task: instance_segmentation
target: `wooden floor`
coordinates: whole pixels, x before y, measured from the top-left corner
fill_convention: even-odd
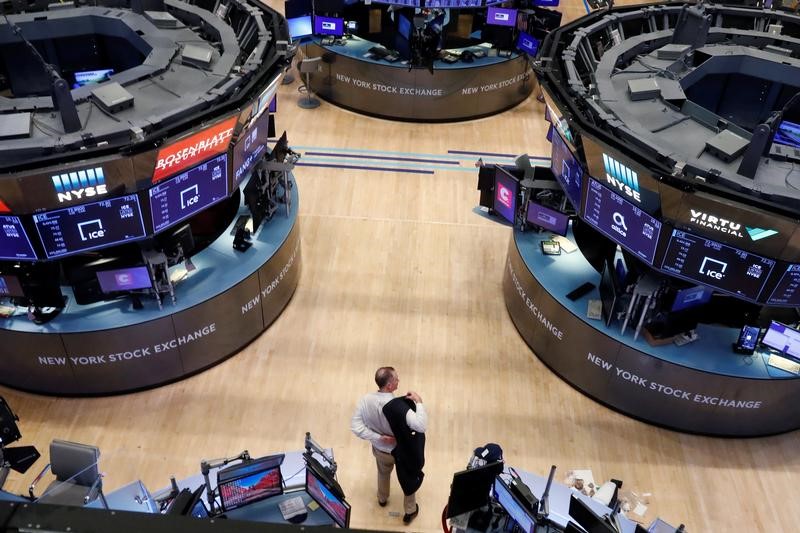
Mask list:
[[[371,529],[400,529],[401,500],[396,483],[389,507],[380,509],[375,502],[375,469],[368,445],[349,432],[349,419],[358,397],[374,388],[371,375],[379,365],[393,365],[400,371],[400,390],[418,390],[429,410],[426,480],[419,494],[421,513],[409,530],[437,532],[452,473],[464,467],[474,447],[491,441],[502,444],[508,464],[544,475],[552,463],[559,466],[559,480],[569,468],[592,468],[596,479],[619,478],[633,491],[652,494],[645,521],[658,515],[675,524],[684,522],[689,531],[797,531],[800,509],[793,501],[800,478],[800,444],[797,433],[764,439],[724,440],[684,435],[646,425],[609,410],[573,390],[541,364],[522,341],[508,317],[501,294],[501,275],[511,231],[472,212],[477,200],[475,171],[439,171],[429,174],[302,167],[295,169],[301,197],[302,273],[295,297],[272,327],[237,356],[191,379],[143,393],[99,399],[60,399],[0,390],[21,419],[22,444],[34,444],[45,453],[50,439],[61,438],[99,445],[107,490],[140,478],[151,490],[167,486],[169,474],[181,478],[199,472],[199,460],[235,454],[247,447],[254,455],[301,448],[307,430],[323,445],[333,447],[340,466],[340,480],[353,507],[352,526]],[[489,119],[450,125],[402,124],[362,117],[325,104],[313,111],[298,109],[297,83],[280,89],[278,123],[295,146],[441,154],[454,150],[548,155],[542,106],[533,97],[515,109]],[[26,475],[13,474],[5,488],[22,493],[45,457]],[[565,11],[577,15],[581,8],[577,2]]]

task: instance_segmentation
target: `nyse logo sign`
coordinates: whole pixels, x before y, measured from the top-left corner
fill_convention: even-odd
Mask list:
[[[639,188],[638,173],[627,167],[606,154],[603,154],[603,161],[606,174],[607,183],[613,188],[638,203],[641,203],[641,194]]]
[[[102,167],[87,169],[50,176],[56,191],[58,200],[61,203],[107,194],[104,172]]]
[[[498,183],[497,199],[502,204],[508,208],[512,208],[513,202],[513,194],[511,190],[507,187],[500,183]]]
[[[695,225],[701,227],[740,238],[744,238],[744,234],[742,231],[742,224],[711,214],[704,212],[700,210],[690,209],[690,223]],[[752,241],[757,241],[779,234],[777,230],[751,227],[745,227],[746,232]]]
[[[81,240],[86,241],[98,239],[105,237],[105,232],[101,219],[94,219],[77,224]]]

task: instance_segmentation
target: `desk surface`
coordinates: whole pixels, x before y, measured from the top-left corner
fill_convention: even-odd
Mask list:
[[[384,66],[394,67],[408,70],[408,61],[400,60],[393,63],[364,56],[371,47],[384,47],[380,44],[355,36],[342,40],[342,44],[322,45],[319,38],[314,38],[310,41],[330,51],[359,60]],[[451,64],[438,59],[434,63],[434,69],[467,69],[502,63],[516,58],[520,55],[516,51],[508,57],[477,57],[470,63],[460,61]],[[489,47],[477,45],[453,50],[458,52],[467,51],[482,51],[488,53]]]
[[[705,372],[735,377],[757,379],[797,379],[796,375],[767,365],[768,353],[756,353],[752,357],[735,354],[730,346],[738,340],[739,330],[722,326],[700,324],[697,329],[700,339],[681,347],[671,343],[661,346],[650,346],[642,336],[634,341],[632,328],[628,327],[625,335],[621,335],[619,323],[607,329],[603,321],[588,319],[586,315],[588,299],[600,299],[598,288],[601,275],[588,263],[579,250],[557,256],[546,256],[541,251],[540,241],[550,239],[550,234],[531,231],[522,232],[515,230],[515,240],[520,253],[534,278],[564,307],[592,327],[619,342],[639,351],[667,362]],[[586,295],[574,301],[567,299],[566,294],[587,281],[597,286]],[[570,227],[568,238],[574,242]]]

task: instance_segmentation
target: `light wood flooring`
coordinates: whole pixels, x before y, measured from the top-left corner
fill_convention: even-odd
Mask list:
[[[724,440],[680,434],[646,425],[607,409],[572,389],[540,363],[521,339],[507,315],[501,292],[501,276],[511,229],[476,215],[475,172],[438,170],[427,174],[297,167],[302,237],[302,272],[298,290],[282,315],[264,334],[235,357],[189,380],[141,393],[98,399],[60,399],[0,390],[21,419],[22,444],[33,444],[46,454],[50,439],[61,438],[99,445],[108,491],[139,478],[153,490],[167,485],[169,474],[182,478],[198,472],[200,459],[232,455],[246,448],[256,455],[301,448],[307,430],[323,445],[333,447],[340,466],[340,480],[353,507],[352,527],[437,532],[452,473],[464,468],[473,448],[490,441],[502,444],[508,464],[543,475],[556,463],[559,481],[570,468],[591,468],[597,480],[624,479],[625,488],[652,495],[645,521],[658,515],[675,524],[685,523],[689,531],[796,531],[800,513],[794,497],[800,480],[800,441],[797,433],[752,440]],[[532,97],[515,109],[489,119],[449,125],[402,124],[359,116],[325,104],[313,111],[298,109],[298,82],[281,88],[277,127],[288,130],[291,145],[439,154],[454,150],[548,155],[542,106]],[[375,501],[375,468],[368,444],[349,433],[349,420],[358,397],[374,388],[371,376],[379,365],[394,365],[400,372],[400,390],[418,390],[430,412],[425,482],[419,494],[421,514],[409,528],[400,523],[401,503],[396,482],[389,508],[379,508]],[[5,488],[20,493],[47,460],[46,456],[25,476],[13,473]],[[564,8],[571,17],[581,13],[582,6],[577,1]]]

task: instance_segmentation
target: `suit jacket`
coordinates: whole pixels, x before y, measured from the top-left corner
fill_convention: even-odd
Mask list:
[[[416,492],[422,484],[424,474],[422,470],[424,463],[425,434],[411,430],[406,421],[406,415],[409,410],[416,411],[416,402],[404,397],[396,397],[383,406],[383,412],[387,419],[395,437],[396,445],[392,451],[395,461],[398,480],[405,495],[410,495]]]

